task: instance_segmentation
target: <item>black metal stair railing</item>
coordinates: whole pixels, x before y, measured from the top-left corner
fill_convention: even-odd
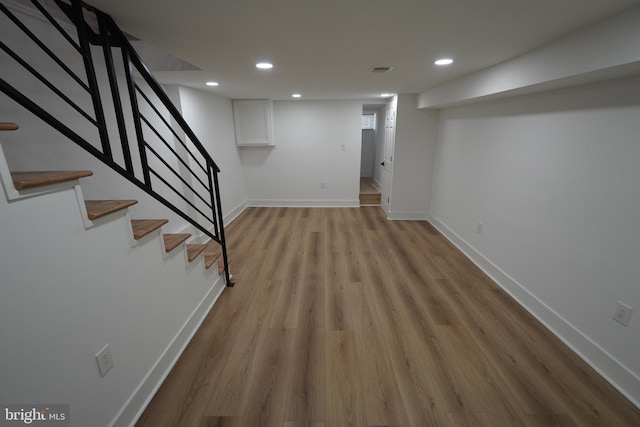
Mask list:
[[[51,64],[45,69],[40,69],[21,53],[20,46],[11,46],[11,40],[0,40],[0,49],[6,56],[19,71],[12,74],[26,72],[36,83],[23,87],[11,81],[6,62],[0,70],[0,89],[3,93],[150,195],[206,235],[221,245],[227,286],[233,286],[230,276],[218,176],[221,171],[162,87],[152,75],[125,35],[110,16],[79,0],[61,1],[31,0],[34,12],[59,36],[44,39],[7,6],[0,2],[0,11],[22,37],[18,43],[29,44],[28,50],[41,56],[36,62]],[[43,106],[42,98],[55,98],[70,112],[61,117]],[[94,130],[99,144],[86,134],[86,126]],[[70,83],[59,85],[60,74]]]

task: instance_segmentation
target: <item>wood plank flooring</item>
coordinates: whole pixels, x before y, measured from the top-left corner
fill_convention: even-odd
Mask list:
[[[305,426],[640,426],[640,411],[628,401],[519,306],[425,221],[388,221],[379,207],[335,209],[249,208],[227,230],[230,253],[236,262],[235,287],[226,289],[141,418],[137,426],[275,426],[282,427]]]

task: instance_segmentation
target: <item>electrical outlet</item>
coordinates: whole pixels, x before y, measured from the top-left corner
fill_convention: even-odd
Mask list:
[[[477,234],[481,234],[483,229],[483,223],[481,222],[477,222],[476,228],[476,232]]]
[[[613,319],[625,326],[627,326],[629,322],[632,310],[632,308],[619,301],[618,300],[614,314]]]
[[[114,364],[112,355],[109,346],[105,345],[95,356],[101,377],[103,377],[113,368]]]

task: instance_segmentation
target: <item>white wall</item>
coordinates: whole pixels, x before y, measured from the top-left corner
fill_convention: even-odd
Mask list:
[[[374,177],[374,169],[376,149],[375,143],[377,130],[369,129],[363,129],[362,132],[361,158],[360,173],[360,177]]]
[[[179,93],[182,113],[185,119],[221,169],[219,176],[222,200],[222,209],[227,223],[240,213],[246,206],[246,200],[244,180],[239,154],[235,144],[234,122],[232,104],[230,100],[207,92],[180,86]]]
[[[238,147],[244,172],[248,204],[255,206],[358,206],[361,135],[362,102],[354,101],[275,101],[274,106],[274,125],[275,147]]]
[[[535,92],[540,90],[564,87],[632,75],[640,73],[640,6],[559,39],[523,55],[464,77],[430,89],[419,95],[419,108],[441,108],[464,102],[475,101],[494,97]]]
[[[435,224],[514,296],[635,402],[640,403],[640,320],[635,312],[627,328],[611,319],[617,300],[638,310],[640,306],[640,229],[638,222],[640,213],[640,77],[627,79],[441,111],[431,213]],[[482,234],[475,233],[478,220],[484,224]]]
[[[76,192],[72,188],[8,203],[0,192],[0,337],[1,346],[0,383],[0,402],[4,404],[69,404],[72,426],[129,425],[197,328],[224,286],[224,281],[215,268],[205,271],[202,260],[187,264],[184,250],[176,249],[167,257],[163,256],[159,234],[148,236],[132,246],[130,223],[126,216],[118,214],[96,222],[96,227],[84,229]],[[106,343],[110,346],[115,366],[104,378],[100,377],[94,356]]]
[[[392,219],[425,219],[427,215],[431,193],[431,182],[437,138],[438,112],[431,110],[416,110],[417,94],[398,94],[395,142],[393,162],[393,189],[390,202],[388,216]]]
[[[384,135],[384,104],[375,107],[370,104],[363,106],[363,114],[375,114],[375,129],[367,130],[362,130],[361,172],[360,170],[360,177],[369,177],[375,180],[376,165],[378,165],[377,159],[378,151],[383,149],[383,147],[378,148],[378,145]],[[382,128],[380,125],[382,122]]]

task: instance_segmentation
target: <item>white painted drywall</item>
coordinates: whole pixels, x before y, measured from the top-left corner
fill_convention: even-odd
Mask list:
[[[427,215],[431,193],[431,181],[437,140],[438,112],[430,110],[416,110],[417,94],[399,94],[397,104],[395,144],[394,149],[393,190],[388,215],[392,219],[425,219]]]
[[[274,147],[238,147],[244,174],[248,204],[255,206],[358,206],[361,138],[362,101],[275,101],[274,106]]]
[[[246,207],[246,200],[244,180],[239,154],[235,144],[233,113],[231,100],[207,92],[180,86],[179,91],[182,114],[190,126],[221,169],[219,177],[222,197],[222,208],[226,222],[234,218]]]
[[[171,366],[223,288],[223,280],[214,269],[204,270],[202,259],[187,265],[184,249],[177,249],[164,258],[159,235],[145,237],[132,248],[128,217],[119,214],[98,222],[95,227],[85,231],[74,189],[66,190],[7,203],[4,194],[0,195],[0,335],[2,362],[0,366],[0,402],[27,404],[61,403],[70,405],[70,417],[74,426],[130,425],[160,380],[166,376]],[[110,346],[115,366],[104,378],[100,377],[94,356],[106,343]]]
[[[628,75],[637,74],[640,70],[640,6],[629,11],[554,41],[531,52],[460,79],[452,81],[428,90],[420,94],[418,102],[419,108],[441,108],[456,104],[480,100],[484,98],[501,96],[561,87]]]
[[[375,143],[377,130],[369,129],[362,129],[362,135],[360,175],[362,177],[373,177],[374,173],[375,153],[376,148]]]
[[[640,403],[640,319],[635,312],[626,328],[612,320],[616,301],[621,300],[636,310],[640,309],[640,166],[640,77],[573,88],[441,111],[431,212],[434,223],[514,296],[635,402]],[[478,220],[484,224],[482,234],[475,233]]]

